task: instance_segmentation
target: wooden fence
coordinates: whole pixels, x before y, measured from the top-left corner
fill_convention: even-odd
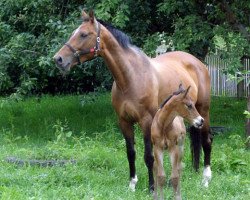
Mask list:
[[[224,61],[217,55],[209,55],[205,58],[205,62],[208,67],[211,79],[211,95],[217,96],[221,96],[242,97],[246,97],[250,95],[250,73],[248,73],[244,76],[244,80],[242,82],[238,83],[238,79],[236,74],[233,80],[228,76],[223,73],[223,69],[226,69],[229,65]],[[250,59],[248,58],[247,58],[243,60],[243,66],[242,66],[246,71],[250,72]]]

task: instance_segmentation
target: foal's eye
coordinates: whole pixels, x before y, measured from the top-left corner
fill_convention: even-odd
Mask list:
[[[192,109],[193,105],[192,107],[192,104],[186,104],[186,106],[189,110]]]

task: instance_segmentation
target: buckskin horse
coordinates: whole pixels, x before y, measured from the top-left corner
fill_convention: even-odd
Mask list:
[[[183,155],[184,147],[184,141],[186,133],[186,130],[183,118],[185,119],[196,128],[200,128],[203,126],[204,120],[197,111],[188,93],[191,87],[189,87],[185,90],[180,83],[179,90],[175,92],[166,99],[162,104],[159,109],[156,113],[153,120],[151,128],[151,137],[153,145],[154,159],[154,170],[155,182],[154,199],[157,200],[159,195],[158,194],[158,190],[159,188],[160,198],[162,200],[164,199],[164,192],[163,188],[165,184],[166,178],[163,162],[164,154],[164,150],[168,150],[171,164],[172,167],[170,180],[173,187],[174,195],[175,200],[181,200],[180,181],[181,167],[182,169],[181,163]]]
[[[119,121],[119,125],[125,139],[130,172],[130,180],[129,187],[133,192],[138,181],[136,173],[135,162],[136,154],[134,146],[135,145],[133,125],[137,122],[142,129],[144,141],[144,159],[148,169],[149,183],[149,189],[153,190],[154,183],[153,172],[153,168],[154,158],[152,154],[151,133],[151,126],[153,118],[158,108],[159,103],[161,103],[165,97],[173,93],[177,85],[181,82],[184,87],[191,86],[192,90],[189,94],[195,103],[195,107],[204,119],[204,124],[201,130],[194,127],[190,128],[193,164],[194,168],[198,170],[199,166],[200,150],[202,145],[204,153],[204,161],[203,182],[206,187],[211,178],[210,159],[211,147],[212,139],[210,131],[209,120],[210,94],[210,79],[208,71],[203,63],[193,56],[187,53],[179,51],[163,54],[155,58],[150,58],[143,53],[140,49],[131,44],[129,37],[121,31],[106,23],[95,18],[93,10],[88,13],[82,11],[82,23],[73,33],[70,38],[55,55],[54,59],[58,67],[63,71],[69,71],[73,66],[95,58],[97,56],[101,56],[105,62],[114,79],[112,90],[112,104],[118,116]]]

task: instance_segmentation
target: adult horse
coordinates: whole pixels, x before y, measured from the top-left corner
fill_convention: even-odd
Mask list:
[[[152,59],[147,56],[140,50],[131,44],[128,36],[117,29],[95,18],[93,11],[88,14],[83,11],[82,14],[83,22],[73,33],[68,41],[55,55],[54,59],[58,67],[63,71],[68,71],[75,65],[92,59],[96,56],[101,56],[107,65],[114,79],[112,90],[112,104],[118,116],[120,127],[126,142],[127,156],[129,162],[130,176],[130,180],[129,187],[134,191],[137,180],[135,165],[135,161],[136,153],[134,147],[135,144],[133,127],[135,123],[139,123],[143,133],[145,149],[144,152],[144,159],[148,169],[149,181],[149,190],[153,189],[154,182],[153,173],[153,165],[154,159],[152,154],[151,137],[151,126],[153,118],[160,104],[166,96],[170,96],[175,90],[177,85],[182,83],[184,87],[191,86],[192,88],[190,95],[198,111],[205,120],[202,130],[192,127],[190,128],[193,149],[193,164],[196,170],[198,170],[199,164],[199,150],[200,146],[195,143],[201,141],[204,152],[204,165],[203,180],[206,187],[211,177],[210,161],[211,145],[212,141],[210,136],[209,118],[210,96],[210,80],[208,72],[205,66],[195,57],[187,53],[178,51],[164,54]],[[196,142],[192,138],[197,138]]]

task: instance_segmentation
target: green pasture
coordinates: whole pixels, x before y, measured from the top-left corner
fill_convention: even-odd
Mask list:
[[[56,200],[64,199],[99,200],[143,200],[152,199],[152,195],[148,193],[147,172],[143,159],[143,143],[141,131],[136,125],[137,173],[139,181],[135,193],[128,190],[128,165],[125,148],[125,143],[117,125],[116,116],[111,106],[110,93],[100,95],[70,96],[44,96],[40,98],[32,98],[19,102],[10,101],[6,99],[1,99],[0,106],[0,199],[7,200],[45,199]],[[189,139],[186,140],[184,161],[185,165],[182,175],[181,188],[183,199],[196,200],[245,200],[250,198],[250,152],[245,149],[244,126],[244,120],[243,112],[246,106],[246,101],[223,97],[212,98],[211,121],[212,126],[223,126],[227,128],[224,133],[219,132],[214,135],[212,158],[212,165],[213,177],[209,189],[204,189],[201,184],[202,171],[195,173],[191,167],[191,160],[189,148]],[[43,167],[26,164],[22,166],[6,162],[7,157],[13,157],[24,160],[34,159],[41,160],[75,160],[76,164],[69,163],[64,166]],[[172,198],[172,189],[166,187],[167,200]],[[166,169],[169,176],[169,163],[166,155]]]

